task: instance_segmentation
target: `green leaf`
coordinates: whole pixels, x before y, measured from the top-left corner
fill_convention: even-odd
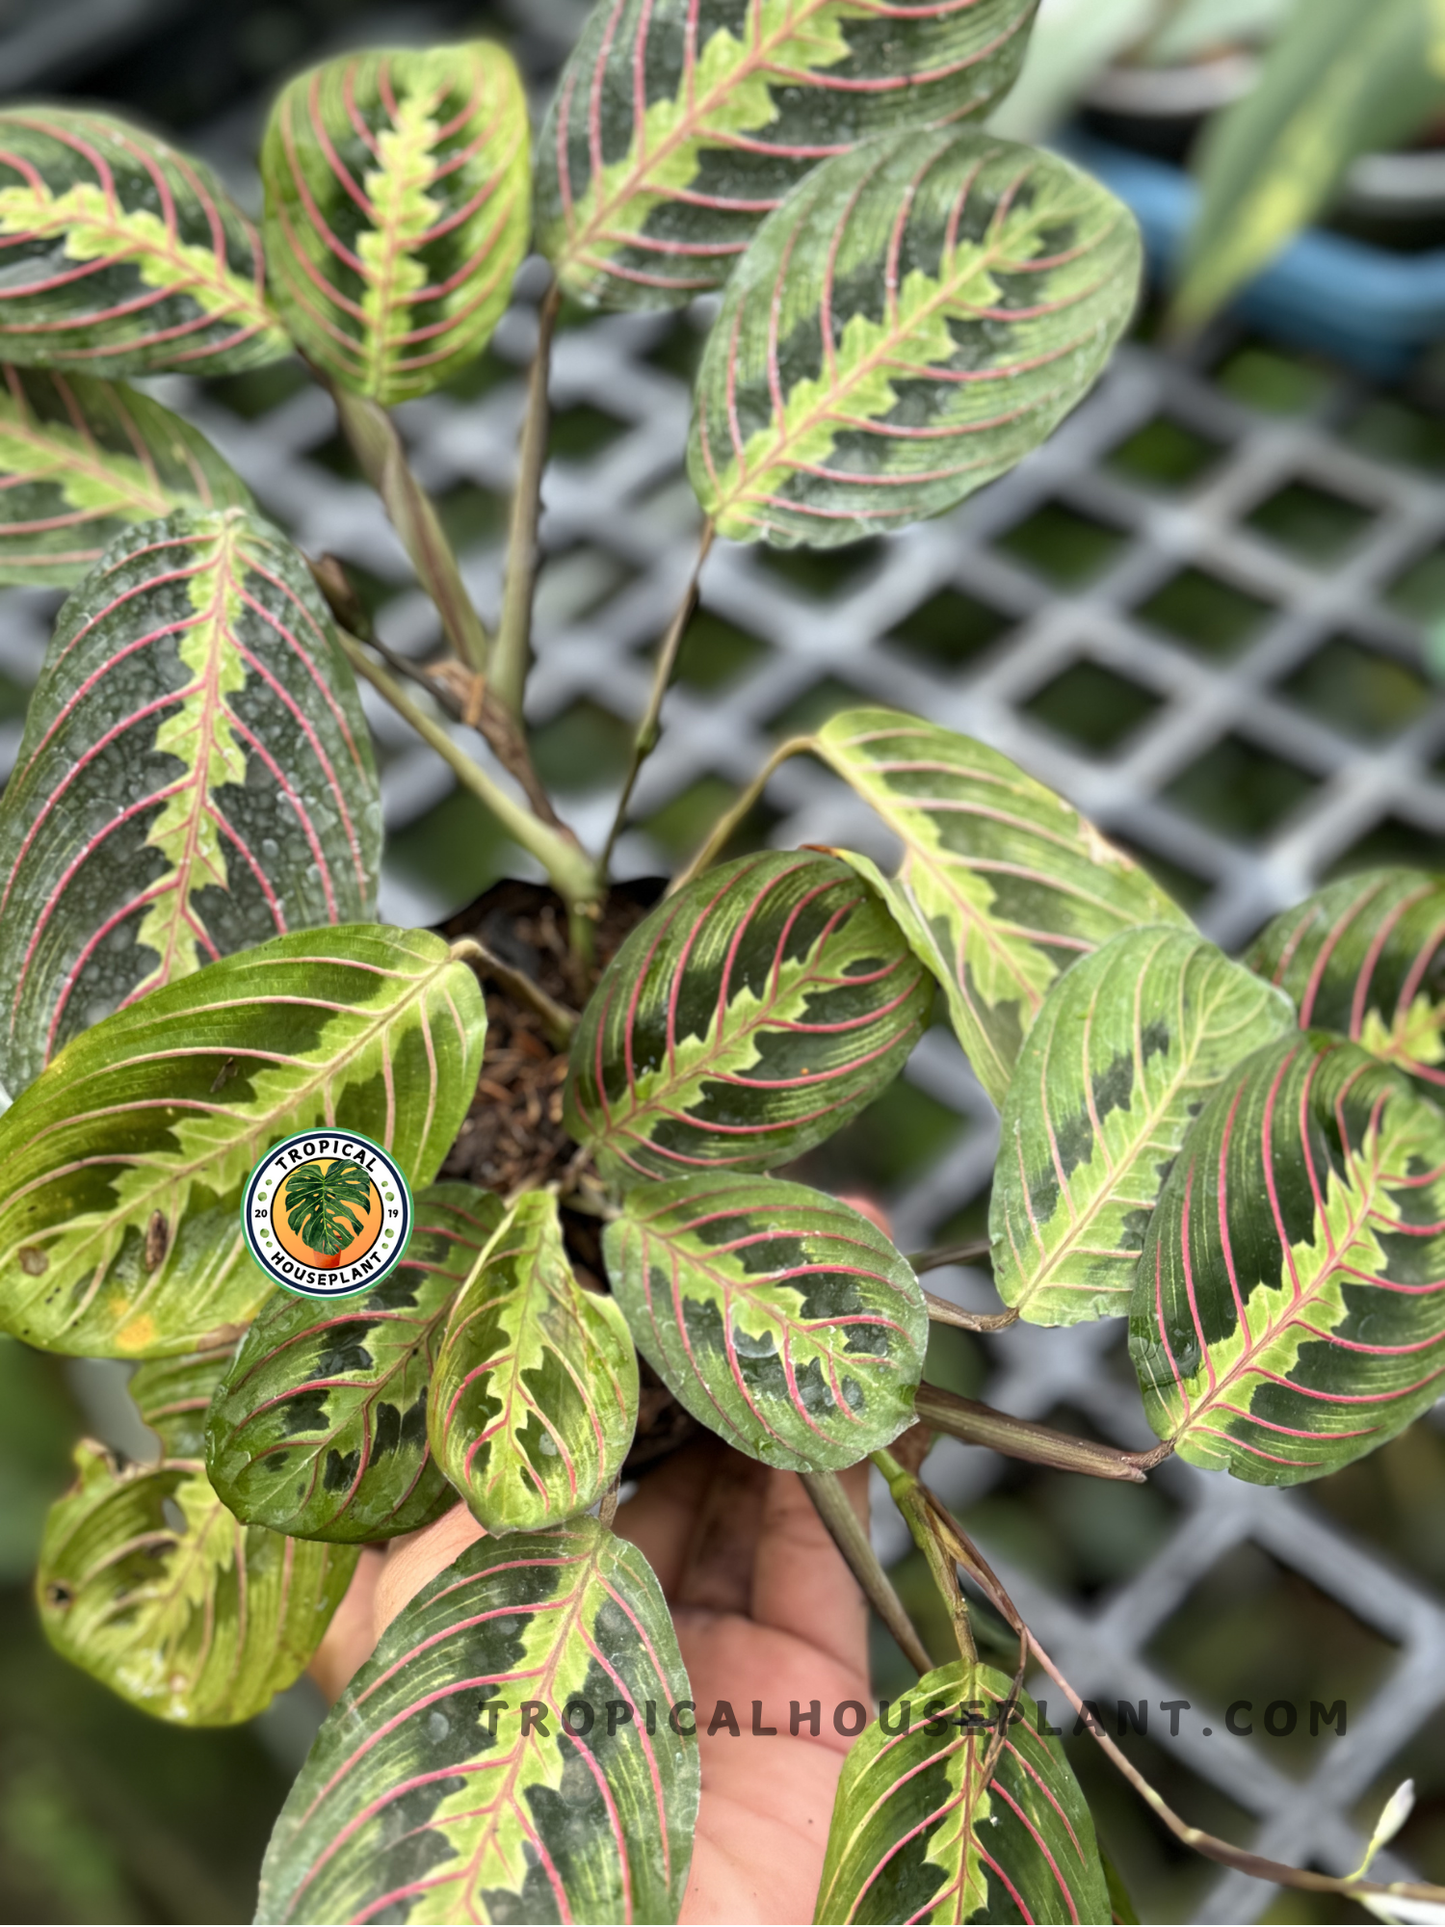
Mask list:
[[[251,507],[250,493],[201,433],[147,395],[88,375],[0,366],[0,584],[70,587],[81,581],[109,543],[129,525],[165,516],[180,505],[202,508]]]
[[[1201,200],[1187,243],[1174,315],[1185,327],[1198,328],[1325,207],[1352,162],[1366,152],[1400,146],[1437,114],[1445,89],[1445,73],[1430,60],[1432,31],[1429,9],[1421,0],[1384,0],[1363,9],[1357,0],[1309,0],[1292,8],[1253,88],[1216,121],[1203,146]]]
[[[216,1390],[235,1356],[234,1340],[199,1352],[149,1360],[135,1368],[128,1389],[143,1422],[160,1437],[162,1456],[168,1460],[200,1460],[204,1457],[207,1414]]]
[[[298,76],[282,91],[272,111],[260,160],[266,195],[266,246],[274,297],[293,338],[314,363],[345,388],[387,405],[431,392],[483,349],[508,303],[512,279],[526,249],[530,225],[529,126],[520,78],[510,55],[492,42],[477,40],[459,46],[371,51],[343,56]]]
[[[0,292],[0,361],[46,367],[78,367],[93,375],[126,376],[173,370],[205,376],[233,373],[273,361],[290,347],[266,302],[260,244],[255,230],[206,166],[136,127],[107,115],[36,105],[0,110],[0,253],[6,268]]]
[[[1427,1095],[1445,1095],[1445,878],[1399,868],[1356,874],[1331,884],[1275,919],[1257,939],[1245,958],[1251,968],[1285,991],[1298,1003],[1300,1027],[1336,1030],[1415,1079]]]
[[[285,1186],[285,1207],[289,1227],[311,1251],[322,1256],[335,1256],[361,1233],[371,1200],[370,1176],[354,1161],[337,1157],[324,1166],[319,1162],[302,1163],[289,1173]]]
[[[216,1397],[207,1429],[206,1458],[212,1483],[238,1518],[301,1537],[346,1542],[374,1542],[425,1526],[456,1501],[432,1455],[426,1437],[427,1390],[450,1307],[457,1291],[504,1215],[500,1198],[466,1184],[441,1182],[416,1198],[416,1221],[405,1259],[373,1290],[329,1304],[277,1291],[264,1303]]]
[[[1268,1044],[1236,1068],[1207,1103],[1163,1189],[1139,1265],[1131,1314],[1130,1345],[1151,1425],[1184,1459],[1258,1484],[1291,1485],[1339,1469],[1385,1442],[1436,1401],[1445,1367],[1445,1118],[1401,1077],[1354,1044],[1317,1031]]]
[[[701,505],[724,537],[779,546],[842,544],[939,514],[1012,467],[1082,399],[1099,374],[1134,309],[1142,257],[1135,219],[1105,188],[1060,157],[975,131],[934,130],[884,135],[818,166],[765,223],[729,282],[698,373],[687,469]]]
[[[192,1727],[232,1724],[251,1718],[297,1678],[315,1650],[351,1580],[357,1549],[311,1545],[238,1523],[213,1492],[199,1463],[182,1459],[122,1468],[99,1447],[86,1440],[75,1449],[79,1484],[51,1507],[36,1582],[43,1627],[56,1650],[144,1712]]]
[[[280,533],[244,511],[178,513],[124,532],[62,609],[30,706],[16,765],[0,804],[0,1077],[13,1097],[73,1037],[111,1011],[226,954],[289,930],[374,916],[381,841],[380,800],[370,741],[348,662],[300,555]]]
[[[873,889],[834,857],[804,852],[769,852],[717,866],[663,902],[633,931],[600,980],[573,1040],[565,1107],[568,1130],[594,1153],[603,1172],[621,1183],[708,1166],[757,1171],[793,1159],[849,1122],[899,1072],[929,1015],[933,988]]]
[[[330,1713],[282,1810],[263,1865],[257,1922],[340,1922],[403,1913],[413,1927],[459,1921],[674,1921],[682,1904],[699,1796],[698,1748],[686,1713],[673,1731],[667,1712],[689,1692],[662,1589],[640,1551],[584,1516],[549,1532],[474,1543],[405,1607]],[[572,1724],[588,1730],[562,1731],[562,1712],[570,1703]]]
[[[677,1398],[699,1420],[747,1455],[777,1467],[798,1471],[841,1470],[886,1445],[910,1424],[929,1331],[925,1301],[909,1264],[876,1227],[848,1205],[801,1185],[774,1179],[704,1173],[669,1184],[636,1186],[603,1236],[607,1273],[638,1347]]]
[[[614,1299],[579,1286],[565,1248],[556,1198],[546,1191],[519,1196],[473,1264],[451,1310],[431,1385],[427,1420],[432,1452],[446,1476],[489,1532],[535,1531],[589,1509],[618,1477],[636,1427],[639,1385],[637,1360],[625,1318]]]
[[[848,1753],[837,1789],[815,1917],[818,1922],[1109,1922],[1113,1917],[1091,1816],[1059,1739],[1041,1735],[1039,1709],[1022,1690],[991,1778],[984,1777],[984,1763],[1013,1683],[1000,1670],[956,1662],[925,1675],[901,1705],[884,1703],[885,1726],[870,1722]]]
[[[946,990],[952,1024],[984,1089],[1001,1105],[1022,1043],[1054,981],[1075,962],[1124,930],[1145,922],[1192,928],[1186,916],[1141,869],[1060,798],[989,746],[898,711],[870,707],[837,713],[818,734],[816,750],[879,815],[904,845],[897,879],[885,881],[869,861],[849,854],[847,860],[880,888],[908,941]]]
[[[82,1355],[161,1356],[206,1348],[252,1317],[271,1287],[244,1247],[239,1216],[243,1185],[260,1156],[283,1137],[310,1129],[355,1130],[390,1150],[415,1190],[430,1182],[453,1141],[475,1089],[487,1023],[474,972],[431,933],[354,925],[282,936],[156,991],[77,1037],[0,1119],[0,1326],[35,1346]]]
[[[995,1283],[1003,1301],[1036,1325],[1062,1325],[1128,1312],[1140,1250],[1164,1179],[1209,1094],[1242,1058],[1295,1025],[1290,1001],[1206,941],[1176,928],[1150,926],[1123,933],[1072,967],[1050,990],[1023,1047],[1002,1106],[999,1155],[989,1209]]]
[[[759,0],[745,8],[720,0],[599,0],[563,73],[538,145],[538,238],[568,292],[593,305],[624,308],[676,306],[724,281],[760,220],[818,161],[886,128],[951,122],[982,113],[1012,84],[1022,58],[1036,0],[807,0]]]

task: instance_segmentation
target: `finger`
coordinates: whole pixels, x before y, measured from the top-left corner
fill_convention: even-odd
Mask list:
[[[372,1641],[378,1639],[404,1606],[432,1579],[454,1561],[464,1549],[486,1534],[483,1527],[471,1516],[464,1505],[458,1504],[427,1528],[392,1541],[386,1552],[385,1562],[376,1585],[373,1612]]]
[[[864,1677],[867,1673],[867,1610],[863,1595],[799,1479],[791,1473],[772,1474],[756,1550],[751,1606],[755,1622],[795,1635]],[[868,1517],[868,1468],[865,1462],[838,1475],[864,1525]]]
[[[644,1474],[634,1497],[618,1508],[613,1530],[642,1550],[670,1601],[674,1597],[702,1496],[710,1479],[722,1443],[709,1434],[693,1441]]]
[[[334,1703],[374,1647],[373,1616],[374,1596],[384,1562],[384,1555],[377,1547],[363,1547],[349,1586],[307,1668],[329,1703]]]
[[[714,1458],[712,1476],[700,1498],[675,1592],[675,1604],[717,1612],[747,1614],[752,1606],[754,1563],[771,1475],[769,1468],[725,1445]]]

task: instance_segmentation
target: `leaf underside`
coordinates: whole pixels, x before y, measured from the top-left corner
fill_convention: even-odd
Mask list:
[[[266,303],[259,237],[207,167],[132,125],[110,116],[39,105],[5,109],[0,119],[0,360],[21,364],[80,369],[98,376],[130,376],[171,370],[202,375],[234,374],[285,355],[290,346]]]
[[[639,1383],[636,1355],[624,1316],[613,1299],[579,1286],[564,1246],[557,1201],[550,1192],[530,1192],[518,1198],[478,1257],[451,1310],[432,1380],[428,1424],[434,1458],[489,1532],[534,1531],[589,1509],[618,1477],[636,1427]]]
[[[355,1549],[312,1545],[239,1523],[216,1496],[197,1460],[169,1460],[120,1468],[102,1449],[87,1440],[75,1450],[79,1484],[50,1509],[36,1582],[43,1627],[56,1650],[141,1710],[165,1720],[196,1727],[232,1724],[251,1718],[298,1677],[318,1645],[350,1581],[358,1555]]]
[[[723,282],[760,221],[817,162],[889,127],[947,123],[983,113],[1013,83],[1022,59],[1036,0],[938,0],[922,8],[910,0],[762,0],[745,8],[720,0],[599,0],[564,70],[538,144],[538,238],[568,292],[592,305],[624,308],[676,306]]]
[[[530,231],[529,129],[520,78],[508,53],[490,42],[476,41],[457,46],[373,51],[347,55],[299,76],[282,91],[273,110],[262,152],[268,262],[276,301],[295,340],[316,364],[345,388],[387,405],[429,393],[482,350],[505,309]]]
[[[42,1348],[86,1355],[161,1356],[202,1348],[210,1334],[250,1319],[271,1288],[244,1246],[239,1219],[242,1187],[262,1152],[288,1134],[331,1126],[360,1133],[391,1151],[414,1189],[433,1179],[475,1091],[486,1025],[477,977],[433,934],[353,924],[277,938],[166,987],[85,1031],[0,1118],[0,1327]]]
[[[689,1691],[662,1591],[641,1553],[585,1516],[548,1532],[475,1543],[402,1609],[325,1722],[281,1813],[263,1866],[257,1921],[340,1922],[385,1915],[413,1923],[676,1920],[686,1881],[699,1794],[697,1743],[670,1730],[665,1712]],[[585,1702],[594,1711],[589,1731],[560,1731],[567,1703]],[[523,1703],[546,1714],[523,1735]]]
[[[455,1503],[455,1495],[430,1453],[426,1430],[427,1391],[450,1305],[504,1213],[498,1197],[462,1183],[440,1183],[417,1196],[414,1228],[403,1262],[372,1290],[337,1303],[318,1302],[277,1291],[264,1303],[216,1397],[206,1439],[209,1476],[229,1507],[242,1519],[305,1538],[371,1543],[421,1528]]]
[[[817,1922],[986,1922],[1097,1923],[1114,1919],[1090,1813],[1059,1739],[1042,1736],[1037,1706],[1021,1691],[1004,1747],[987,1783],[982,1770],[994,1734],[991,1726],[963,1727],[964,1720],[996,1721],[1013,1683],[999,1670],[956,1662],[923,1676],[907,1699],[886,1709],[892,1733],[873,1721],[850,1750],[839,1782],[815,1916]]]
[[[905,847],[897,878],[886,882],[868,860],[849,854],[848,861],[882,890],[894,919],[945,990],[953,1026],[979,1080],[994,1102],[1001,1105],[1023,1040],[1054,981],[1081,957],[1138,923],[1192,928],[1186,916],[1138,866],[1060,798],[996,751],[977,741],[898,711],[870,707],[837,713],[817,735],[818,752],[880,816]]]
[[[910,1423],[929,1330],[926,1306],[912,1269],[881,1232],[851,1206],[801,1185],[773,1179],[707,1173],[665,1184],[636,1186],[603,1236],[608,1276],[639,1348],[675,1395],[702,1423],[750,1456],[773,1466],[798,1471],[842,1469],[891,1442]]]
[[[1245,956],[1248,966],[1286,991],[1298,1004],[1300,1026],[1338,1031],[1413,1078],[1428,1096],[1445,1097],[1445,878],[1404,869],[1367,872],[1338,880],[1274,919]]]
[[[1140,1251],[1163,1182],[1208,1094],[1240,1059],[1295,1025],[1290,1001],[1207,942],[1176,928],[1146,926],[1120,935],[1072,967],[1051,989],[1026,1039],[1001,1109],[1000,1150],[989,1209],[994,1281],[1002,1299],[1033,1324],[1057,1325],[1128,1313]]]
[[[163,517],[181,505],[199,508],[252,507],[249,491],[202,434],[146,394],[81,373],[0,366],[0,585],[72,587],[94,566],[109,543],[130,525]]]
[[[1151,1424],[1188,1461],[1260,1484],[1294,1484],[1336,1470],[1384,1443],[1436,1400],[1445,1366],[1445,1119],[1402,1078],[1354,1044],[1317,1031],[1267,1044],[1231,1073],[1204,1107],[1162,1192],[1137,1273],[1129,1342]]]
[[[765,223],[726,289],[698,374],[687,468],[700,503],[724,537],[781,546],[842,544],[939,514],[1016,464],[1091,388],[1133,310],[1142,256],[1134,216],[1105,189],[1062,158],[970,130],[900,131],[821,164]]]
[[[16,1096],[67,1041],[110,1012],[226,954],[306,926],[359,921],[374,916],[381,841],[380,799],[369,736],[349,666],[301,557],[279,532],[241,510],[177,514],[124,532],[61,611],[29,709],[15,768],[0,804],[0,1080]]]
[[[847,1123],[897,1074],[927,1020],[933,987],[871,887],[831,856],[770,852],[718,866],[657,907],[629,937],[602,977],[573,1040],[566,1102],[568,1129],[593,1150],[604,1173],[623,1183],[708,1167],[755,1171],[793,1159]]]

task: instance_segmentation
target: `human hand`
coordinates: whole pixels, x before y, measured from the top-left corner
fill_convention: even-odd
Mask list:
[[[637,1496],[619,1510],[614,1528],[647,1555],[668,1599],[697,1707],[703,1790],[691,1870],[680,1919],[689,1925],[811,1921],[836,1784],[850,1740],[833,1729],[832,1709],[848,1699],[870,1708],[865,1601],[796,1476],[769,1470],[709,1436],[695,1441],[643,1478]],[[368,1550],[311,1670],[334,1699],[401,1607],[482,1532],[460,1504],[433,1526],[380,1552]],[[806,1713],[812,1699],[820,1702],[819,1734],[789,1732],[792,1701]],[[867,1467],[841,1475],[856,1508],[866,1518]],[[719,1700],[729,1702],[741,1731],[706,1731]]]

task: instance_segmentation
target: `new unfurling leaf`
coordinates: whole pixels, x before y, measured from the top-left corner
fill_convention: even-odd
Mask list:
[[[893,917],[945,990],[953,1026],[979,1080],[997,1104],[1003,1101],[1021,1045],[1054,981],[1081,957],[1137,923],[1191,927],[1186,916],[1140,868],[1059,797],[989,746],[899,711],[870,707],[831,716],[815,740],[818,752],[874,809],[904,845],[897,878],[886,881],[866,858],[848,859],[883,892]]]
[[[239,1217],[243,1186],[259,1156],[282,1137],[310,1129],[354,1130],[390,1150],[414,1188],[430,1182],[451,1144],[475,1089],[487,1021],[477,978],[439,937],[375,925],[353,925],[282,936],[156,991],[77,1037],[0,1119],[0,1325],[30,1343],[62,1352],[140,1357],[193,1351],[212,1333],[252,1318],[270,1287],[244,1246]]]
[[[467,1184],[438,1183],[416,1197],[416,1223],[403,1261],[372,1290],[332,1304],[275,1292],[262,1306],[217,1394],[206,1431],[208,1475],[228,1506],[243,1520],[306,1538],[371,1543],[421,1528],[456,1501],[430,1450],[426,1430],[427,1393],[448,1313],[456,1293],[504,1215],[500,1198]]]
[[[0,584],[71,587],[80,582],[113,539],[129,526],[162,518],[182,506],[203,509],[252,506],[248,490],[201,433],[146,394],[84,374],[0,366]]]
[[[342,1921],[403,1909],[414,1926],[461,1921],[673,1921],[687,1880],[699,1793],[698,1753],[688,1714],[668,1720],[689,1689],[662,1591],[641,1552],[585,1516],[547,1532],[479,1540],[421,1591],[394,1620],[326,1720],[278,1820],[264,1863],[256,1919],[263,1923]]]
[[[68,1040],[108,1013],[214,959],[287,931],[372,917],[381,845],[380,799],[368,732],[348,663],[301,556],[279,532],[244,510],[175,513],[124,532],[61,611],[31,703],[15,769],[0,801],[0,1082],[17,1095]]]
[[[1088,392],[1134,308],[1141,249],[1133,215],[1098,183],[1060,157],[966,129],[884,135],[819,166],[765,222],[730,281],[698,375],[687,468],[701,505],[724,537],[779,545],[833,546],[939,514],[1020,461]]]
[[[46,106],[16,106],[0,115],[0,362],[84,370],[98,376],[130,376],[171,370],[208,375],[236,373],[286,354],[288,343],[266,302],[260,246],[255,230],[204,165],[117,117]]]
[[[743,9],[724,0],[599,0],[564,71],[539,142],[538,235],[568,292],[596,306],[673,307],[721,283],[742,253],[759,221],[818,161],[886,128],[955,122],[984,112],[1013,83],[1022,59],[1036,0],[866,0],[759,0]]]
[[[1255,1052],[1219,1086],[1196,1123],[1164,1187],[1137,1270],[1129,1340],[1150,1423],[1188,1461],[1259,1484],[1290,1485],[1337,1470],[1383,1443],[1436,1401],[1445,1369],[1445,1118],[1401,1077],[1354,1044],[1322,1032],[1294,1033]]]
[[[451,1309],[432,1378],[427,1427],[435,1460],[489,1532],[534,1531],[588,1510],[617,1477],[635,1431],[638,1403],[638,1364],[625,1319],[613,1299],[581,1288],[565,1251],[556,1198],[548,1192],[529,1192],[517,1199],[477,1258]]]
[[[458,46],[352,53],[296,77],[277,99],[263,145],[267,255],[276,302],[295,340],[314,363],[346,389],[387,405],[431,392],[483,349],[504,310],[528,238],[530,205],[529,128],[520,78],[508,53],[491,42],[475,41]]]
[[[1236,1063],[1295,1024],[1291,1002],[1206,941],[1176,928],[1148,926],[1121,934],[1071,967],[1049,992],[1023,1046],[1002,1106],[1000,1144],[990,1208],[994,1279],[1001,1298],[1032,1323],[1058,1325],[1128,1312],[1144,1234],[1164,1180],[1206,1098]]]
[[[838,1470],[889,1444],[910,1422],[929,1329],[925,1302],[911,1267],[877,1228],[853,1208],[804,1186],[775,1179],[701,1173],[687,1180],[636,1186],[603,1237],[608,1276],[639,1348],[687,1410],[738,1449],[774,1467],[799,1471]]]
[[[862,1109],[899,1071],[928,1017],[932,988],[873,888],[833,857],[805,852],[768,852],[712,869],[657,907],[629,937],[598,984],[573,1041],[565,1107],[570,1131],[593,1150],[602,1169],[622,1183],[706,1168],[757,1170],[781,1164],[828,1137]]]

